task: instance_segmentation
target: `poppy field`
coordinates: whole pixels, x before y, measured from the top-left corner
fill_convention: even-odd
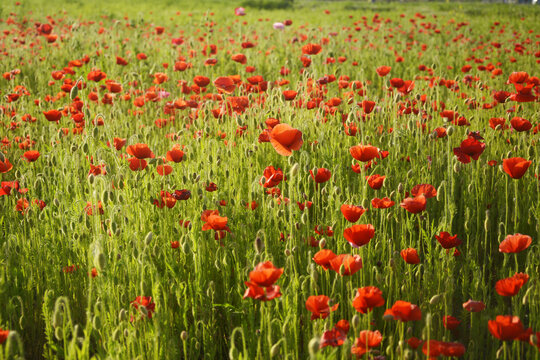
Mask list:
[[[0,359],[351,359],[540,359],[540,118],[540,9],[533,6],[458,4],[384,4],[297,1],[288,9],[259,9],[225,1],[213,3],[76,2],[24,0],[0,5],[0,316]]]

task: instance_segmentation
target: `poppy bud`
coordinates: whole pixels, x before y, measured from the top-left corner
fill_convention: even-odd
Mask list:
[[[78,93],[78,89],[77,84],[71,88],[70,95],[70,99],[73,100],[77,97]]]
[[[121,330],[120,329],[117,329],[113,332],[112,337],[113,341],[119,341],[120,339],[121,334]]]
[[[498,124],[495,128],[496,131],[501,130],[502,126],[501,124]]]
[[[55,206],[56,207],[60,206],[60,201],[56,198],[54,198],[53,203]]]
[[[142,305],[139,305],[138,309],[144,317],[147,317],[148,315],[148,311],[146,307]]]
[[[353,326],[353,328],[357,329],[359,327],[360,323],[360,318],[356,313],[352,318],[351,322]]]
[[[381,284],[383,281],[384,280],[382,276],[379,272],[377,272],[375,277],[377,282],[377,283]]]
[[[449,126],[447,130],[447,135],[450,136],[454,133],[454,129],[455,130],[453,126]]]
[[[149,232],[146,236],[144,240],[144,244],[147,246],[149,245],[153,238],[153,233],[151,232]]]
[[[505,349],[505,345],[504,344],[497,350],[496,355],[496,359],[499,359],[503,353]]]
[[[297,250],[297,246],[294,246],[292,249],[292,253],[296,253]]]
[[[3,153],[1,151],[0,153],[0,162],[5,162],[5,157]]]
[[[410,336],[412,335],[413,329],[411,326],[409,326],[406,331],[407,335]]]
[[[181,340],[185,342],[186,341],[188,337],[188,334],[185,330],[181,332],[180,336]]]
[[[389,197],[390,199],[394,197],[395,193],[395,190],[394,190],[390,193]]]
[[[530,287],[526,292],[522,299],[522,304],[525,306],[528,302],[529,294],[533,288],[534,287]]]
[[[101,321],[99,315],[95,315],[92,321],[92,324],[94,329],[100,329],[101,327]]]
[[[291,251],[289,249],[285,249],[284,253],[287,257],[291,255]]]
[[[83,145],[83,151],[84,153],[88,153],[89,151],[89,146],[87,142],[86,141]],[[77,147],[76,145],[72,145],[72,149],[71,147],[72,152],[73,152],[77,151]]]
[[[314,282],[317,282],[318,278],[318,273],[316,269],[315,264],[311,263],[310,268],[310,273],[312,278]]]
[[[90,174],[88,177],[88,181],[90,185],[93,185],[94,183],[95,178],[93,174]]]
[[[55,330],[55,338],[59,341],[61,341],[63,338],[63,329],[59,327],[58,326]]]
[[[435,294],[430,300],[430,304],[433,305],[437,305],[441,300],[443,296],[443,294]]]
[[[263,240],[259,237],[258,236],[255,240],[254,245],[255,249],[258,254],[261,254],[264,250],[265,246]]]
[[[126,321],[128,319],[127,312],[125,309],[121,309],[119,312],[118,317],[120,322]]]
[[[383,315],[382,319],[385,321],[390,321],[394,320],[394,319],[393,315],[389,314],[385,314],[387,315]]]
[[[340,187],[336,186],[334,188],[334,193],[338,195],[341,194],[341,190]]]
[[[404,187],[402,183],[399,183],[398,186],[398,190],[397,188],[398,193],[402,193],[404,189]]]
[[[102,271],[105,269],[106,265],[106,256],[101,252],[100,251],[94,259],[94,264],[98,270]]]
[[[458,173],[461,169],[460,163],[458,162],[454,164],[453,169],[455,173]]]
[[[319,338],[312,338],[309,343],[308,347],[310,355],[310,356],[314,357],[315,355],[319,350],[320,342]]]
[[[94,127],[93,132],[93,137],[96,138],[98,137],[98,127],[96,127],[98,126]],[[96,118],[97,120],[97,117]]]
[[[270,356],[272,358],[278,355],[280,350],[280,344],[281,340],[279,341],[271,347]]]
[[[234,346],[230,348],[229,354],[229,358],[232,360],[238,359],[239,357],[239,353],[237,349]]]
[[[323,238],[319,241],[319,248],[322,249],[326,246],[326,240],[327,239]]]

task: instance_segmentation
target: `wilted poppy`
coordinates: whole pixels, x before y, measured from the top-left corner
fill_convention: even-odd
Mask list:
[[[531,164],[533,162],[524,159],[520,157],[512,157],[514,158],[503,159],[503,169],[511,178],[516,179],[520,179],[525,173]]]
[[[317,296],[309,296],[306,302],[306,309],[312,313],[311,320],[322,318],[323,319],[327,318],[330,314],[330,312],[336,311],[339,305],[340,304],[336,304],[331,306],[329,306],[330,297],[323,295]]]
[[[468,301],[463,304],[463,308],[468,311],[471,312],[479,312],[485,309],[486,305],[481,301],[476,301],[469,299]]]
[[[269,135],[271,144],[274,148],[279,154],[284,156],[288,156],[292,155],[292,150],[299,150],[303,143],[302,136],[302,132],[298,130],[293,128],[287,124],[281,123],[273,127],[273,128]]]
[[[382,296],[382,292],[379,288],[372,286],[366,286],[358,289],[355,297],[353,301],[353,307],[359,312],[363,314],[370,312],[373,308],[383,306],[385,302],[384,298]]]
[[[499,247],[499,251],[505,253],[518,253],[526,249],[530,246],[532,242],[532,237],[518,233],[513,235],[509,235],[500,243]]]
[[[343,234],[345,238],[352,246],[357,248],[366,244],[373,238],[375,231],[373,225],[369,224],[358,224],[345,229]]]

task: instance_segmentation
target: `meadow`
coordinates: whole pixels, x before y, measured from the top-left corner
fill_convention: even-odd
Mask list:
[[[436,359],[540,359],[540,144],[540,7],[497,4],[443,3],[391,3],[295,1],[288,8],[272,8],[272,2],[212,2],[9,1],[0,5],[0,298],[0,359]]]

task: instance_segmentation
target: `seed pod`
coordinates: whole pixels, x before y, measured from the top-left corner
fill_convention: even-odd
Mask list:
[[[460,163],[458,162],[456,162],[453,167],[453,171],[456,173],[460,173],[459,172],[461,169]]]
[[[449,126],[447,129],[447,134],[448,136],[452,136],[452,134],[453,134],[455,130],[453,126]]]
[[[440,302],[442,298],[442,294],[437,294],[433,296],[430,300],[430,304],[432,305],[436,305]]]
[[[353,326],[354,330],[355,329],[359,328],[360,324],[360,318],[356,313],[352,318],[351,322]]]
[[[327,239],[323,238],[319,241],[319,248],[322,249],[326,246],[326,240]]]
[[[270,356],[272,358],[278,355],[280,350],[280,342],[282,341],[279,341],[271,347]]]
[[[296,163],[291,167],[290,172],[290,174],[291,178],[295,177],[298,173],[300,165],[297,163]]]
[[[147,246],[149,245],[153,238],[153,233],[151,232],[149,232],[146,236],[144,240],[144,244]]]
[[[230,349],[229,353],[229,357],[231,360],[235,360],[239,358],[239,352],[234,346]]]
[[[138,309],[144,317],[147,317],[148,315],[148,311],[146,307],[141,305],[139,305]]]
[[[404,189],[404,186],[401,182],[400,184],[399,182],[398,187],[397,189],[398,193],[402,193]]]
[[[94,329],[100,329],[101,327],[101,320],[99,316],[100,315],[95,315],[92,321],[92,324]]]
[[[264,250],[265,248],[264,241],[259,237],[258,236],[255,240],[254,245],[255,249],[258,254],[261,254]]]
[[[287,257],[291,255],[291,251],[289,249],[285,249],[284,253]]]
[[[107,260],[106,256],[101,252],[100,252],[95,256],[94,260],[94,264],[99,271],[103,271],[105,269]]]
[[[119,341],[120,339],[121,334],[121,330],[119,329],[115,329],[114,333],[113,331],[112,337],[113,341]]]
[[[181,332],[180,336],[181,340],[185,342],[187,340],[188,336],[187,330],[186,332],[185,330]]]
[[[78,94],[78,90],[79,90],[77,86],[77,84],[76,82],[75,86],[72,87],[70,93],[70,98],[72,101],[76,98]]]
[[[119,312],[118,317],[120,322],[126,321],[128,319],[127,312],[125,309],[121,309]]]
[[[61,327],[57,327],[55,330],[54,334],[56,339],[59,341],[61,341],[63,338],[63,329]]]

